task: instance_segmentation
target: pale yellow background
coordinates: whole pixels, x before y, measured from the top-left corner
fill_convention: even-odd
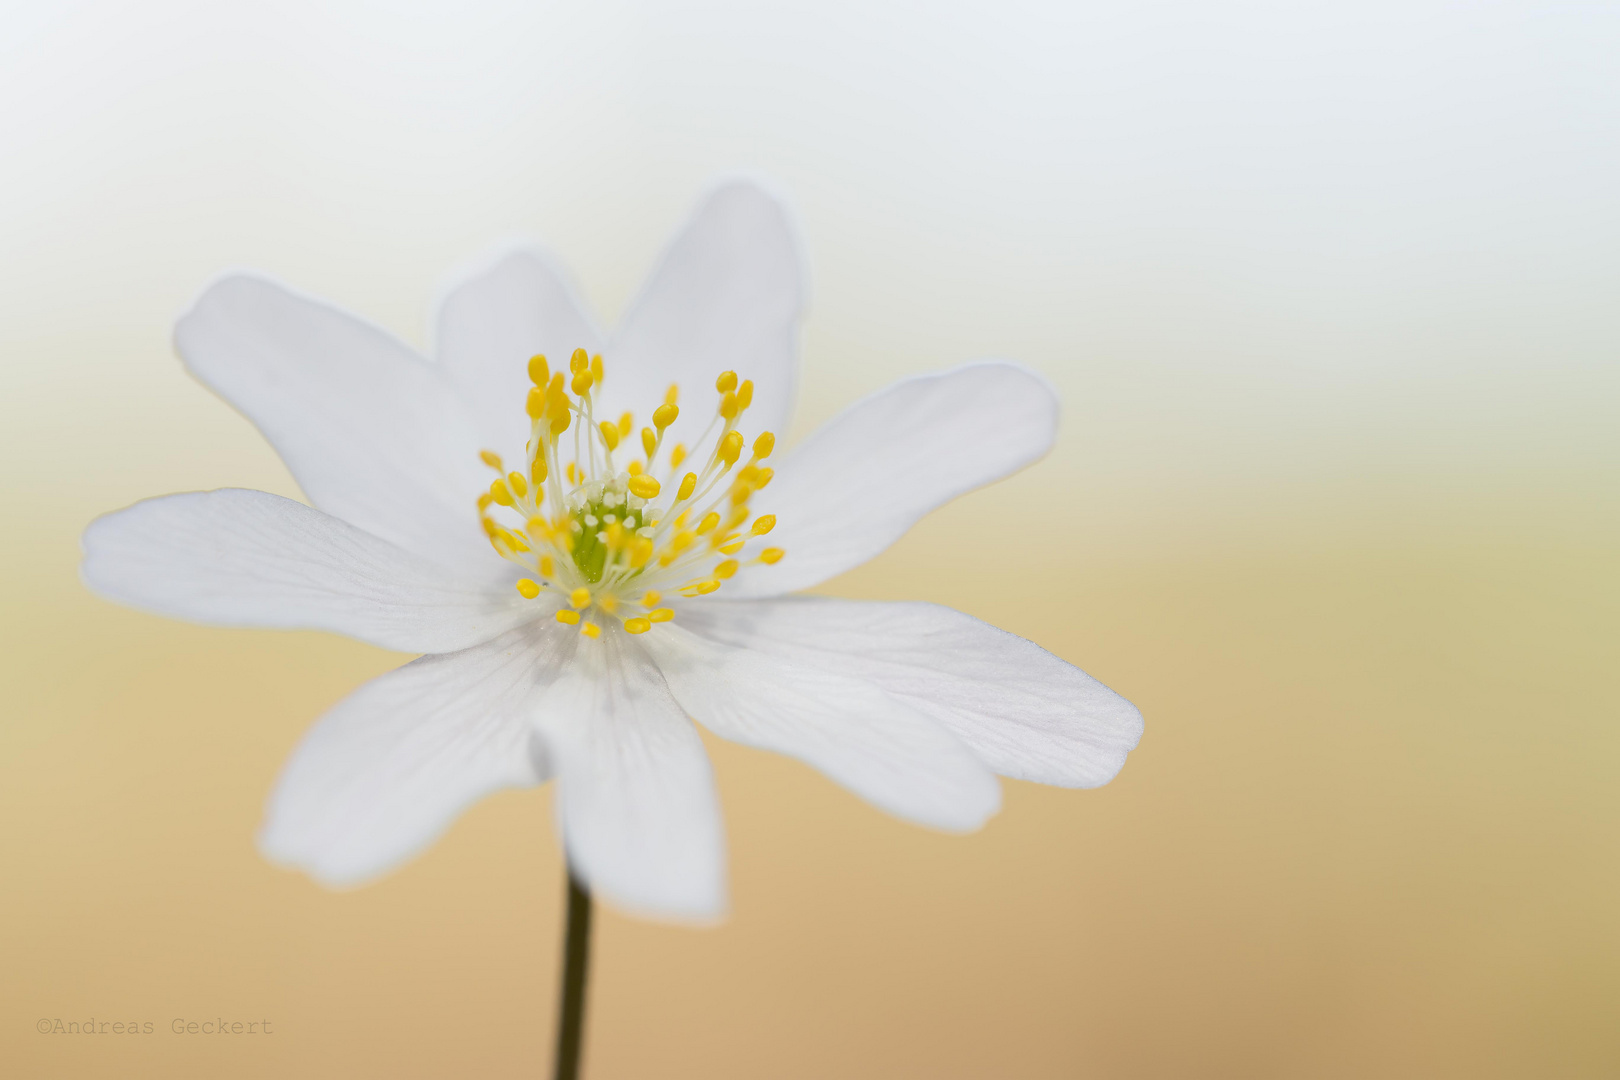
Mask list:
[[[1619,514],[1620,192],[1620,23],[1597,5],[1496,4],[948,6],[290,3],[6,4],[0,42],[0,550],[0,1075],[21,1077],[544,1076],[550,1047],[563,884],[546,791],[503,795],[476,807],[421,859],[366,890],[335,895],[260,861],[251,840],[276,769],[315,716],[400,657],[325,636],[193,628],[109,606],[77,585],[77,534],[92,516],[150,494],[231,485],[295,490],[250,426],[182,374],[167,345],[171,319],[214,272],[261,267],[424,343],[431,295],[446,268],[515,233],[548,241],[605,315],[619,312],[662,242],[712,175],[739,167],[770,174],[797,204],[814,281],[798,432],[890,378],[996,354],[1038,367],[1063,393],[1066,424],[1049,460],[930,518],[893,550],[825,591],[946,602],[1041,642],[1138,703],[1147,735],[1114,785],[1088,793],[1007,784],[1005,810],[978,836],[949,838],[893,822],[795,763],[711,742],[728,819],[734,915],[717,931],[602,917],[588,1022],[591,1077],[1604,1077],[1620,1075]],[[172,1020],[271,1020],[269,1036],[177,1037]],[[37,1022],[153,1021],[153,1035],[45,1036]]]

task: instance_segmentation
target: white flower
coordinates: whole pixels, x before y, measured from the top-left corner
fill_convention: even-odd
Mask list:
[[[176,347],[192,373],[253,420],[281,455],[312,505],[236,488],[154,498],[96,520],[85,533],[84,580],[103,596],[163,614],[221,625],[326,629],[422,657],[360,688],[316,724],[283,772],[259,840],[267,856],[333,885],[353,884],[388,870],[427,846],[472,801],[495,790],[556,780],[558,815],[570,865],[598,893],[632,911],[671,917],[713,918],[725,909],[723,831],[710,767],[690,715],[722,737],[797,757],[893,815],[945,830],[974,830],[999,808],[999,775],[1076,788],[1107,783],[1141,734],[1139,712],[1101,684],[1031,643],[938,605],[786,597],[871,559],[931,508],[1036,461],[1052,444],[1058,407],[1046,383],[1018,366],[989,362],[904,381],[849,407],[788,454],[770,454],[790,411],[803,292],[797,246],[784,208],[755,186],[737,182],[712,191],[668,250],[617,333],[604,337],[543,253],[515,249],[450,288],[439,309],[432,363],[374,326],[259,277],[231,275],[210,286],[177,324]],[[985,540],[1002,547],[973,572],[999,574],[1042,553],[1008,528]]]

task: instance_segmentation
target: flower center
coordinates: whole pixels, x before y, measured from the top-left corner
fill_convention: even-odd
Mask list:
[[[770,482],[773,470],[760,464],[774,449],[775,435],[766,431],[753,440],[751,457],[738,468],[746,442],[736,423],[752,402],[753,385],[727,370],[715,380],[720,402],[708,426],[693,445],[706,459],[700,468],[681,471],[690,459],[686,446],[677,443],[661,459],[666,433],[679,415],[678,388],[672,385],[638,438],[642,454],[619,468],[614,456],[632,457],[633,414],[598,421],[593,412],[604,373],[603,358],[575,349],[567,373],[552,373],[543,354],[531,358],[528,369],[533,384],[525,407],[531,423],[526,469],[508,472],[499,455],[483,450],[481,460],[501,474],[477,500],[483,527],[497,553],[532,573],[515,586],[529,600],[551,591],[567,599],[555,618],[594,639],[606,619],[617,619],[629,633],[640,634],[676,616],[669,602],[711,594],[745,565],[776,563],[785,553],[778,547],[746,551],[774,528],[774,515],[750,518],[749,499]],[[495,515],[504,511],[522,520],[504,525]]]

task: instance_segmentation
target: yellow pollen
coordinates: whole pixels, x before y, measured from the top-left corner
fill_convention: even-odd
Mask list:
[[[507,480],[511,491],[519,498],[524,497],[527,493],[527,483],[524,477],[518,472],[514,471],[509,474]]]
[[[736,559],[727,559],[716,566],[713,572],[715,578],[723,580],[731,578],[737,571],[739,564]]]
[[[671,468],[678,468],[688,455],[684,444],[676,444],[671,453]]]
[[[580,619],[580,612],[570,609],[561,609],[556,612],[555,617],[558,622],[567,625],[573,625],[579,623]]]
[[[739,382],[735,371],[724,371],[717,379],[715,384],[717,392],[724,394],[728,393],[734,390]]]
[[[588,589],[581,587],[575,589],[570,595],[569,600],[571,605],[577,609],[582,609],[588,606],[591,601],[591,595]]]
[[[581,626],[580,633],[588,638],[595,639],[599,638],[601,632],[599,627],[593,623],[587,623]]]
[[[751,380],[746,380],[738,387],[737,394],[738,405],[740,410],[746,410],[751,404],[754,386]]]
[[[570,372],[577,373],[588,370],[589,362],[589,356],[583,348],[576,348],[571,355],[569,364]]]
[[[653,413],[653,421],[655,426],[660,432],[671,425],[678,418],[679,410],[675,404],[670,402],[656,408]]]
[[[754,458],[761,459],[768,457],[774,449],[775,437],[772,432],[764,432],[756,438],[753,447]]]
[[[504,471],[502,460],[498,454],[488,450],[482,450],[479,455],[484,464],[498,471]]]
[[[677,501],[684,501],[692,496],[697,483],[697,477],[695,473],[688,472],[681,482],[677,492]]]
[[[515,505],[515,501],[504,480],[498,479],[492,483],[489,493],[495,501],[501,505],[510,507]]]
[[[528,361],[528,373],[531,380],[537,387],[544,387],[550,380],[549,364],[546,357],[542,354],[536,354]]]
[[[650,630],[652,625],[648,618],[636,617],[626,620],[623,625],[626,632],[633,634],[639,634],[644,633]]]
[[[539,584],[532,580],[528,579],[521,579],[516,584],[517,591],[526,599],[533,599],[539,595],[541,588]]]
[[[768,533],[773,529],[776,522],[776,516],[767,514],[761,516],[755,520],[751,530],[754,535],[762,536]]]
[[[610,452],[616,449],[620,439],[618,427],[609,421],[601,421],[598,426],[607,447]]]
[[[628,488],[631,493],[643,499],[655,498],[661,490],[661,486],[656,479],[649,475],[643,474],[629,478]]]
[[[701,521],[697,527],[696,532],[700,535],[704,535],[717,527],[720,521],[720,515],[716,512],[710,511]]]
[[[656,607],[662,597],[660,593],[656,591],[648,591],[641,599],[640,603],[645,607],[650,608]]]
[[[669,608],[659,608],[648,613],[647,617],[650,622],[657,623],[671,621],[674,617],[674,611]]]
[[[779,562],[785,554],[785,550],[778,548],[768,548],[760,553],[759,558],[760,562],[770,565]]]

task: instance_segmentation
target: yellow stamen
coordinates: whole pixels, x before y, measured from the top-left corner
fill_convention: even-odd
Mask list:
[[[642,474],[645,470],[643,463],[639,460],[632,460],[627,469],[628,475],[633,477]]]
[[[661,490],[661,486],[656,479],[649,475],[643,474],[629,478],[628,488],[631,493],[641,498],[648,499],[655,498]]]
[[[759,557],[759,561],[768,565],[778,563],[785,554],[784,549],[776,548],[767,548],[760,553]]]
[[[645,607],[650,608],[656,607],[662,597],[660,593],[656,591],[648,591],[641,599],[640,603]]]
[[[641,432],[641,439],[644,452],[650,460],[657,446],[657,438],[653,429],[644,427]]]
[[[671,401],[653,410],[653,421],[655,426],[660,432],[671,425],[678,417],[680,409]]]
[[[713,572],[715,578],[723,580],[731,578],[737,571],[739,564],[736,559],[727,559],[716,566]]]
[[[591,358],[590,369],[593,383],[599,384],[603,381],[604,369],[602,358],[599,353]]]
[[[620,439],[618,427],[609,421],[601,421],[598,426],[607,447],[610,452],[616,449]]]
[[[539,568],[542,575],[549,578],[554,575],[554,562],[551,556],[541,556],[539,563]]]
[[[752,399],[754,386],[751,380],[744,380],[737,390],[737,397],[739,410],[745,410],[750,407]]]
[[[547,358],[542,354],[536,354],[528,361],[528,371],[531,381],[538,387],[544,387],[550,380],[550,373]]]
[[[726,555],[735,555],[745,546],[746,540],[740,539],[717,547],[717,550]]]
[[[676,444],[671,453],[671,468],[678,468],[688,455],[684,444]]]
[[[716,455],[729,466],[736,462],[740,454],[744,441],[742,435],[736,431],[729,431],[721,441],[716,450]]]
[[[589,366],[589,356],[583,348],[576,348],[571,355],[569,365],[570,371],[576,374],[587,370]]]
[[[626,632],[633,634],[639,634],[644,633],[650,630],[652,625],[649,619],[641,617],[637,617],[626,620],[623,625]]]
[[[516,584],[517,591],[526,599],[533,599],[538,596],[541,590],[541,586],[536,582],[530,579],[521,579]]]
[[[590,390],[594,383],[590,370],[582,370],[575,373],[570,382],[570,388],[576,395],[582,397]]]
[[[729,392],[723,395],[719,408],[720,415],[727,421],[734,420],[740,411],[739,399],[735,393]]]
[[[754,535],[762,536],[768,533],[773,529],[776,522],[776,516],[767,514],[761,516],[755,520],[751,530]]]
[[[706,534],[719,525],[720,519],[720,515],[716,512],[710,511],[701,521],[697,527],[696,532],[700,535]]]
[[[724,394],[728,393],[734,390],[739,382],[735,371],[724,371],[717,379],[715,384],[717,392]]]
[[[587,623],[581,626],[581,634],[594,640],[600,637],[601,630],[595,623]]]
[[[697,477],[695,473],[688,472],[682,481],[678,489],[677,496],[677,501],[684,501],[692,496],[697,483]]]
[[[501,505],[510,507],[515,505],[515,501],[504,480],[498,479],[491,484],[489,492],[494,501]]]
[[[621,438],[627,437],[633,428],[633,417],[631,412],[627,411],[620,416],[618,423],[618,430]]]
[[[674,617],[674,611],[669,608],[659,608],[648,613],[647,617],[650,622],[657,623],[671,621]]]
[[[678,399],[678,386],[675,384],[671,384],[666,391],[664,398],[664,404],[671,406],[676,406]]]
[[[524,497],[527,493],[527,483],[522,474],[515,471],[509,474],[507,478],[510,489],[518,498]]]
[[[581,617],[578,611],[566,609],[560,609],[555,613],[555,617],[558,622],[567,625],[573,625],[579,623]]]
[[[598,603],[608,614],[612,614],[616,612],[618,604],[617,598],[610,595],[600,597]]]
[[[575,588],[570,595],[569,600],[571,605],[577,609],[582,609],[588,606],[591,601],[591,595],[589,590],[585,587]]]
[[[502,460],[498,454],[488,450],[482,450],[480,453],[480,458],[485,464],[498,471],[504,471]]]
[[[772,432],[764,432],[756,438],[753,447],[753,452],[756,459],[768,458],[774,449],[775,437]]]

